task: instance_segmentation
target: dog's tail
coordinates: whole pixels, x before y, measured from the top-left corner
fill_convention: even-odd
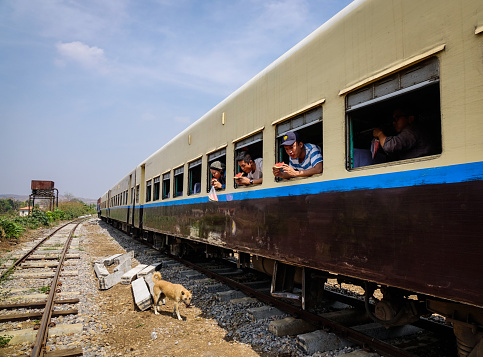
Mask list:
[[[155,272],[153,275],[152,279],[154,283],[155,282],[161,280],[162,280],[162,276],[160,272]]]

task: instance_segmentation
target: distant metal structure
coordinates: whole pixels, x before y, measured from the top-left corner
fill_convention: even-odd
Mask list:
[[[52,211],[54,207],[58,207],[58,190],[54,186],[54,181],[32,180],[31,183],[31,188],[32,192],[29,196],[29,216],[31,213],[31,207],[34,208],[36,198],[37,199],[49,199],[49,210]]]

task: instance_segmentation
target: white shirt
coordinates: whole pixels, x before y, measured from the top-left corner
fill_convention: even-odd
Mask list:
[[[253,172],[248,173],[247,176],[250,179],[258,179],[263,177],[263,159],[261,158],[257,158],[259,159],[255,159],[254,162],[256,166],[255,171]]]

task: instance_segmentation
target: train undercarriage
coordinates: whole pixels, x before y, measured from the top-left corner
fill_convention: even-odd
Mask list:
[[[126,223],[103,218],[107,223],[158,250],[180,257],[229,258],[237,263],[238,268],[252,268],[271,277],[271,295],[283,299],[297,301],[304,310],[316,309],[326,303],[325,290],[325,285],[328,279],[336,279],[339,284],[345,283],[361,287],[364,291],[364,304],[367,315],[374,321],[388,328],[415,323],[422,317],[427,317],[433,314],[438,314],[445,318],[447,325],[451,325],[456,338],[459,357],[483,357],[483,310],[479,307],[441,299],[431,296],[419,294],[394,287],[379,284],[306,267],[291,265],[275,260],[242,252],[197,242],[166,234],[136,228]]]

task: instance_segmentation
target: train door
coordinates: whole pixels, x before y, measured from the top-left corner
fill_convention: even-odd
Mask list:
[[[127,196],[126,205],[127,203],[127,214],[126,221],[128,226],[129,226],[131,221],[132,221],[132,211],[131,207],[132,201],[132,195],[131,191],[132,183],[132,173],[129,178],[128,190],[126,194]],[[130,196],[130,200],[129,198]]]
[[[146,194],[146,190],[145,171],[145,164],[141,165],[141,176],[140,185],[138,185],[140,192],[137,194],[140,195],[139,213],[139,217],[138,226],[139,228],[142,232],[143,226],[143,207],[146,202],[145,203]]]

